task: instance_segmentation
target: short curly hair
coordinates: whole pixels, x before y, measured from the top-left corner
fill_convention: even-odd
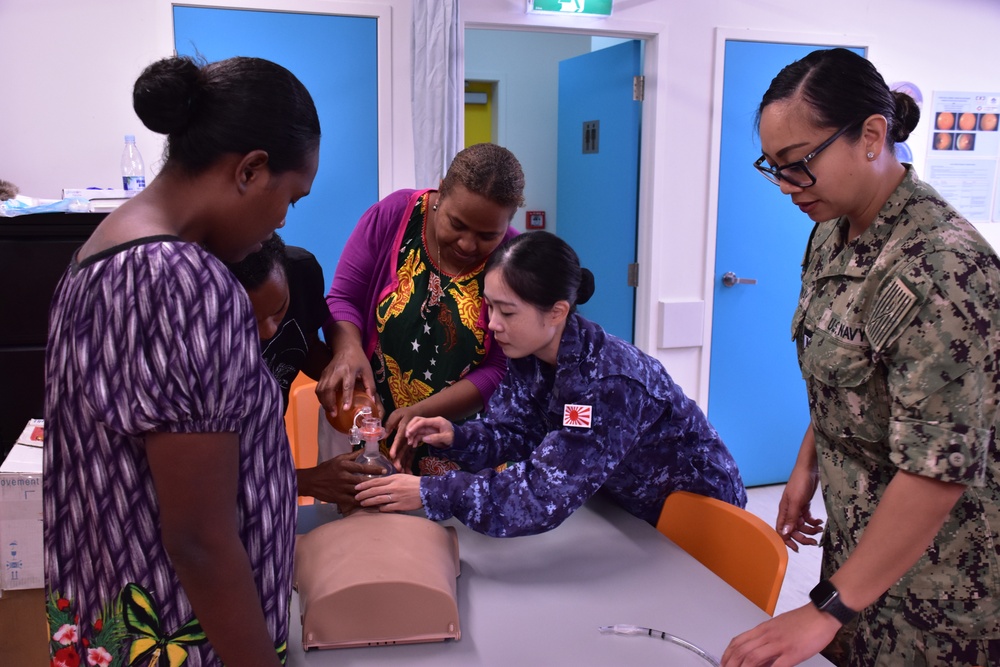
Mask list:
[[[525,182],[522,168],[516,157],[506,148],[490,143],[480,143],[465,148],[455,156],[439,188],[440,198],[445,199],[456,185],[461,185],[470,191],[506,208],[516,209],[525,203],[523,194]]]

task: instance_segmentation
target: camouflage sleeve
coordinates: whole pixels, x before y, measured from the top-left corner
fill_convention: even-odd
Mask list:
[[[866,330],[875,355],[885,362],[891,410],[889,429],[890,460],[902,470],[946,481],[978,486],[984,484],[993,410],[986,403],[994,400],[998,366],[989,344],[997,337],[997,289],[972,260],[958,253],[940,251],[920,256],[890,278],[879,292]]]
[[[634,445],[637,437],[662,414],[662,407],[635,381],[615,375],[596,382],[573,400],[595,407],[591,428],[560,427],[549,431],[527,458],[499,473],[489,469],[476,473],[452,472],[440,477],[424,477],[421,481],[421,496],[428,517],[437,521],[453,516],[474,530],[491,536],[506,537],[541,533],[556,527],[593,496]],[[600,410],[599,406],[607,406],[607,396],[629,396],[621,408]]]
[[[512,371],[507,373],[490,400],[488,411],[479,419],[469,421],[455,427],[454,441],[450,449],[440,450],[440,455],[458,463],[465,471],[478,471],[484,468],[497,466],[508,461],[525,459],[544,436],[547,430],[546,415],[530,394],[530,386],[522,381],[518,381],[516,372]]]

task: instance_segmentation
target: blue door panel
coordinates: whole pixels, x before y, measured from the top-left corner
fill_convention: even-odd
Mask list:
[[[752,165],[761,153],[754,123],[756,110],[773,77],[786,65],[823,46],[729,40],[725,47],[717,232],[708,416],[736,458],[747,486],[786,482],[809,420],[806,394],[791,337],[791,321],[799,293],[801,262],[813,222],[790,203],[790,199],[759,175]],[[728,271],[759,282],[723,287],[721,276]]]
[[[321,126],[320,166],[310,194],[289,211],[285,228],[280,233],[286,243],[307,248],[319,258],[328,285],[331,281],[344,244],[362,213],[378,199],[378,125],[376,18],[282,12],[188,7],[174,7],[175,48],[180,55],[200,56],[211,62],[234,56],[253,56],[275,61],[293,72],[309,90],[316,104]]]
[[[582,265],[594,272],[596,289],[593,299],[578,309],[581,314],[598,323],[609,332],[631,342],[633,338],[635,290],[627,284],[628,265],[635,262],[636,248],[639,141],[641,103],[633,100],[633,78],[641,73],[641,41],[631,41],[562,61],[559,68],[557,210],[556,233],[570,244],[579,255]],[[583,153],[583,123],[599,120],[598,153]]]

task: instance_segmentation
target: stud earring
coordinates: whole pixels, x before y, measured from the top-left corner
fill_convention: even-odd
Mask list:
[[[436,204],[435,203],[432,207],[432,211],[435,211],[435,213],[438,209],[438,205]]]
[[[875,158],[875,154],[872,152],[868,152],[867,154],[867,158],[870,160],[872,160]]]

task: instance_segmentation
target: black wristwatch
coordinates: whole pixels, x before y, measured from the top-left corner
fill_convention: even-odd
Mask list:
[[[828,580],[823,579],[811,590],[809,594],[811,600],[819,610],[829,614],[845,625],[851,621],[857,616],[858,612],[846,606],[841,602],[839,592],[833,584]]]

